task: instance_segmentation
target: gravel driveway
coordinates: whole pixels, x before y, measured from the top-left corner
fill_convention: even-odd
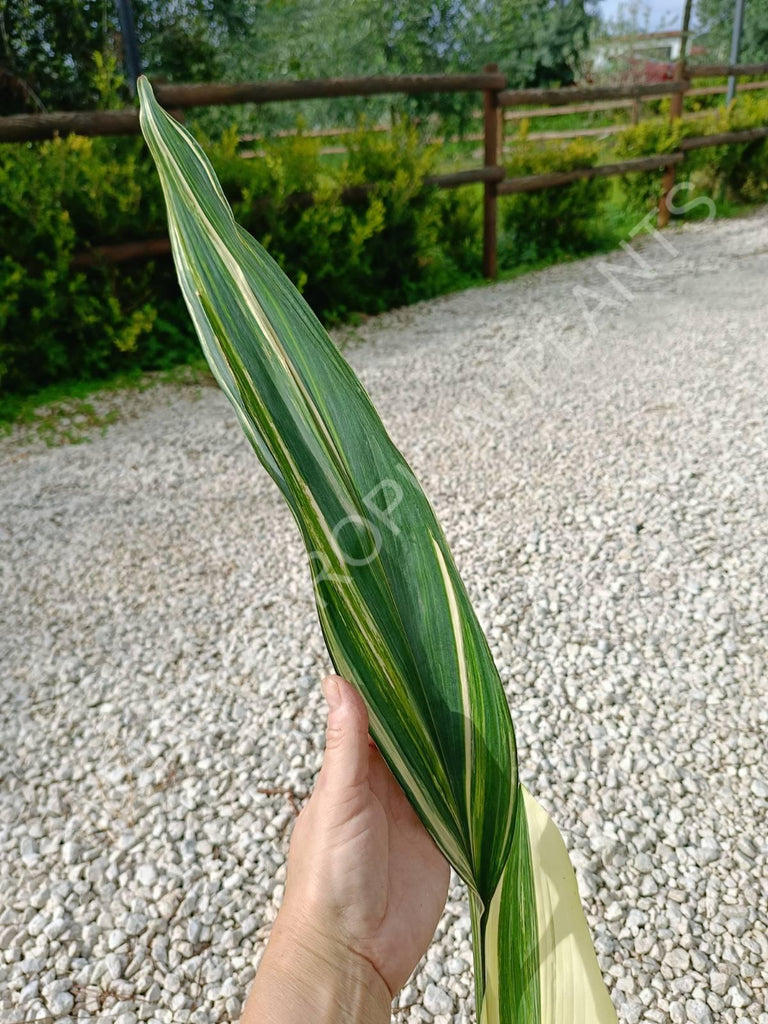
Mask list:
[[[396,311],[367,322],[349,342],[349,356],[438,510],[503,674],[519,738],[522,777],[560,823],[573,855],[600,959],[622,1022],[768,1022],[768,755],[768,338],[768,215],[672,230],[641,245],[643,264],[622,251]],[[214,389],[166,387],[97,400],[121,407],[123,418],[88,444],[50,448],[17,436],[0,442],[0,778],[0,1020],[143,1020],[199,1023],[235,1020],[283,891],[284,861],[291,824],[320,763],[323,739],[319,679],[328,670],[298,535],[275,489],[252,455],[223,396]],[[468,911],[462,886],[454,883],[436,941],[400,999],[397,1021],[474,1022]]]

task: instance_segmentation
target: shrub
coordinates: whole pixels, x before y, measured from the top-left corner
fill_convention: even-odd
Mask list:
[[[66,380],[94,378],[122,370],[163,368],[183,360],[196,351],[169,258],[85,267],[73,263],[74,255],[93,246],[161,236],[166,232],[163,198],[144,145],[139,139],[90,139],[73,136],[39,144],[0,146],[0,233],[6,241],[0,265],[0,391],[22,393]],[[234,129],[214,142],[203,140],[238,219],[266,245],[326,323],[338,321],[355,312],[374,312],[446,290],[480,268],[480,195],[474,188],[463,196],[418,188],[422,177],[432,168],[435,152],[420,145],[415,129],[403,121],[388,135],[373,134],[362,127],[350,140],[349,157],[334,169],[321,160],[318,140],[303,135],[264,143],[262,158],[242,159]],[[341,203],[342,189],[374,181],[353,206]],[[305,201],[311,190],[316,202]]]
[[[502,265],[513,265],[559,255],[583,252],[595,247],[599,243],[600,231],[599,218],[594,217],[596,210],[610,189],[604,178],[590,181],[581,181],[540,192],[514,194],[500,199],[500,217],[501,227],[499,259]],[[524,129],[521,143],[515,147],[514,155],[505,161],[507,177],[519,177],[595,166],[599,161],[599,146],[589,140],[579,139],[565,145],[536,145],[526,142]]]
[[[698,149],[687,153],[682,163],[677,165],[677,179],[691,181],[695,187],[695,194],[707,195],[716,200],[728,200],[736,202],[758,202],[768,200],[768,139],[759,139],[745,143]],[[647,122],[637,125],[621,134],[616,142],[615,151],[618,160],[675,151],[683,138],[735,131],[768,125],[768,98],[747,95],[738,98],[737,102],[729,107],[722,105],[696,121]],[[652,173],[627,176],[621,181],[631,206],[640,210],[650,209],[658,203],[662,177]]]
[[[718,147],[699,151],[700,160],[695,167],[699,189],[715,196],[738,202],[763,202],[768,200],[768,139],[764,138],[735,145]],[[738,98],[737,102],[728,108],[723,107],[706,119],[701,134],[744,130],[755,127],[768,127],[768,98],[746,94]]]
[[[0,146],[0,235],[5,241],[0,259],[0,392],[26,393],[61,381],[99,377],[126,370],[166,368],[196,353],[170,258],[86,267],[74,262],[74,255],[94,246],[161,236],[166,232],[164,201],[148,155],[141,140],[69,137],[38,144]],[[321,157],[319,140],[303,134],[262,143],[263,156],[243,159],[234,128],[204,144],[239,221],[270,250],[322,320],[331,323],[439,294],[480,277],[482,186],[447,191],[420,188],[421,179],[435,167],[435,149],[423,146],[414,127],[403,119],[389,134],[367,132],[365,124],[350,138],[347,158],[330,162]],[[603,179],[500,199],[500,266],[511,267],[604,247],[610,224],[598,212],[612,185]],[[756,142],[689,153],[680,171],[705,194],[748,203],[768,199],[768,143]],[[728,111],[722,107],[696,122],[644,122],[622,133],[615,147],[617,158],[675,150],[682,135],[734,130],[768,123],[768,99],[745,95]],[[596,165],[600,145],[587,139],[549,147],[528,142],[525,122],[513,155],[507,161],[508,175],[520,176]],[[629,175],[624,182],[629,209],[648,209],[658,201],[660,174]],[[343,189],[358,189],[354,205],[341,202]]]
[[[126,363],[125,354],[133,351],[157,319],[158,309],[148,301],[147,267],[137,274],[129,287],[121,288],[116,271],[100,268],[73,272],[71,260],[81,238],[97,233],[108,241],[118,221],[128,225],[139,216],[141,197],[134,154],[107,155],[95,140],[72,137],[35,146],[4,146],[0,151],[0,232],[5,242],[0,272],[0,382],[6,390],[20,390],[66,377],[101,375]]]

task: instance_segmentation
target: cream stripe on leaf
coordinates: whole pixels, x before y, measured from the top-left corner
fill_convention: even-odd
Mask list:
[[[581,904],[574,872],[563,840],[554,822],[525,788],[521,786],[529,840],[535,894],[538,936],[539,982],[542,1020],[556,1024],[587,1024],[616,1021],[616,1015],[603,981]]]
[[[485,1024],[609,1024],[615,1020],[596,963],[562,843],[552,823],[518,784],[514,731],[499,675],[432,508],[400,452],[392,443],[365,391],[303,299],[264,249],[236,224],[210,163],[188,132],[159,107],[146,80],[140,78],[141,127],[157,166],[167,206],[171,243],[182,292],[211,369],[236,411],[247,437],[291,509],[307,549],[320,622],[334,666],[356,685],[368,705],[372,734],[426,827],[470,887],[479,1018]],[[565,1017],[579,999],[593,1017]]]

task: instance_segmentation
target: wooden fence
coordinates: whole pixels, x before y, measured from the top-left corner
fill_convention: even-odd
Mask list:
[[[566,107],[546,107],[535,109],[508,110],[504,112],[504,123],[543,118],[624,109],[633,111],[633,124],[639,120],[640,100],[619,99],[581,104],[570,104]],[[294,138],[300,134],[304,137],[325,140],[341,139],[355,133],[358,129],[349,127],[323,127],[308,129],[282,129],[269,134],[255,133],[244,133],[239,136],[239,141],[244,143],[265,141],[270,138]],[[621,132],[632,126],[626,123],[599,127],[549,132],[529,132],[526,137],[528,141],[541,141],[596,136]],[[433,136],[434,143],[483,141],[484,135],[473,131],[451,136]],[[691,88],[685,94],[687,98],[721,95],[726,95],[727,85]],[[757,90],[768,91],[768,80],[743,82],[739,86],[739,93]],[[346,152],[347,146],[324,146],[320,151],[321,155],[331,155]],[[392,130],[389,124],[379,123],[368,127],[367,131],[375,133],[387,133]],[[709,109],[682,115],[687,119],[707,116]],[[240,155],[247,158],[264,154],[258,151],[241,151]],[[483,110],[476,110],[470,115],[472,121],[482,120]],[[421,124],[425,119],[415,117],[412,123]],[[439,121],[438,115],[432,115],[428,120]],[[652,96],[644,102],[653,101]]]
[[[672,113],[681,110],[684,95],[703,90],[692,90],[691,81],[708,77],[768,75],[768,63],[747,65],[711,65],[686,68],[680,80],[659,83],[541,89],[507,89],[507,77],[494,65],[488,65],[481,74],[414,75],[224,84],[158,84],[153,87],[160,103],[176,116],[183,119],[183,111],[193,107],[338,97],[456,92],[480,92],[483,97],[483,167],[425,177],[424,187],[454,188],[477,182],[484,187],[483,240],[483,274],[491,279],[497,275],[498,196],[556,188],[580,180],[663,170],[660,221],[664,222],[667,195],[674,182],[674,168],[689,150],[768,138],[768,127],[683,139],[677,151],[586,168],[507,179],[502,160],[505,109],[510,108],[542,108],[519,116],[539,116],[581,104],[579,109],[672,96],[676,98]],[[34,141],[72,133],[90,136],[139,134],[138,111],[132,110],[109,111],[40,113],[0,117],[0,142]],[[170,241],[166,238],[92,248],[75,256],[75,266],[87,266],[102,262],[115,263],[169,253]],[[361,202],[375,183],[346,190],[341,196],[344,203]],[[312,205],[313,195],[301,192],[288,200],[299,205]]]

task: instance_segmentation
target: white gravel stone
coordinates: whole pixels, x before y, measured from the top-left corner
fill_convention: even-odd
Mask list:
[[[449,1013],[453,1008],[453,999],[445,991],[434,984],[430,982],[425,989],[423,1000],[424,1007],[429,1013],[438,1014]]]
[[[731,980],[729,975],[721,972],[712,972],[710,976],[710,985],[712,992],[718,995],[724,995],[727,990]]]
[[[454,976],[462,974],[466,972],[467,962],[457,957],[451,957],[446,960],[444,965],[445,973],[450,976]]]
[[[128,936],[134,937],[143,933],[147,925],[147,919],[144,914],[130,913],[125,918],[123,924],[125,932]]]
[[[35,865],[39,858],[37,846],[33,838],[27,835],[22,837],[19,844],[19,851],[22,862],[29,867]]]
[[[639,246],[654,275],[623,278],[634,297],[604,307],[592,332],[582,293],[615,294],[604,268],[627,269],[626,253],[576,262],[375,317],[338,336],[439,514],[499,667],[515,720],[522,778],[553,814],[573,855],[598,956],[623,1024],[768,1024],[768,934],[761,910],[768,881],[765,676],[768,663],[768,434],[764,405],[768,376],[768,214],[666,232],[673,254],[651,235]],[[322,761],[323,705],[318,683],[328,667],[297,530],[221,394],[214,388],[161,385],[143,392],[106,392],[92,399],[98,413],[118,412],[118,421],[86,444],[49,447],[28,427],[0,438],[0,619],[2,630],[0,725],[0,1020],[66,1018],[204,1024],[237,1017],[282,894],[290,828]],[[394,1020],[476,1024],[467,895],[455,877],[434,946],[401,994]]]
[[[705,1003],[698,1000],[688,1000],[686,1004],[686,1009],[687,1019],[694,1024],[711,1024],[712,1020],[712,1013]]]
[[[694,850],[694,857],[697,863],[702,867],[712,863],[720,858],[722,852],[718,841],[713,837],[707,837],[702,840],[701,845]]]
[[[77,863],[80,855],[80,847],[78,843],[72,840],[67,840],[62,844],[61,851],[61,856],[64,864],[70,866]]]
[[[149,889],[156,883],[158,877],[156,869],[152,864],[142,864],[137,871],[137,880],[143,887]]]
[[[103,961],[105,970],[112,979],[115,980],[119,979],[122,975],[122,963],[120,957],[114,953],[109,953]]]
[[[74,997],[69,991],[61,990],[57,990],[50,995],[46,1000],[48,1008],[53,1016],[56,1017],[67,1015],[74,1005]]]
[[[124,944],[126,940],[126,932],[121,929],[113,929],[109,934],[107,938],[107,942],[109,950],[112,951],[116,950]]]
[[[50,923],[50,918],[44,913],[38,913],[28,922],[27,929],[30,936],[35,937],[43,933],[45,929]]]
[[[690,963],[690,955],[686,950],[678,948],[674,948],[664,956],[663,963],[677,971],[682,972],[688,970]]]

